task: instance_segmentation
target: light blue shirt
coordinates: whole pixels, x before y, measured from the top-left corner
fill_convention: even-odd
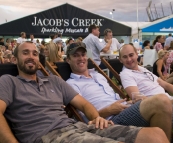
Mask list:
[[[86,45],[86,49],[90,49],[92,52],[93,60],[97,63],[95,64],[100,65],[101,62],[100,55],[101,50],[106,46],[101,42],[100,42],[98,37],[93,35],[91,32],[83,41],[83,43],[87,44]]]
[[[120,99],[119,95],[116,93],[114,91],[107,82],[106,78],[101,75],[101,74],[97,72],[92,69],[89,70],[90,76],[93,78],[89,78],[82,75],[78,75],[73,73],[71,73],[70,78],[66,82],[73,87],[76,92],[77,92],[92,104],[98,110],[99,110],[105,107],[110,105]]]
[[[171,41],[173,41],[173,37],[172,36],[169,36],[167,39],[166,37],[165,46],[171,47],[170,46]]]

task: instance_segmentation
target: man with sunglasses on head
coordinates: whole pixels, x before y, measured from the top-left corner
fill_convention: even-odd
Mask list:
[[[90,25],[88,29],[89,33],[89,34],[83,41],[86,45],[87,49],[89,49],[91,51],[93,59],[96,63],[98,66],[99,64],[102,69],[106,68],[105,67],[101,65],[100,52],[105,52],[105,53],[109,51],[110,49],[110,47],[112,43],[112,39],[107,39],[107,42],[105,46],[102,42],[100,42],[98,37],[99,37],[100,32],[99,31],[99,27],[95,25]]]
[[[137,102],[129,107],[127,104],[126,99],[120,99],[119,95],[112,89],[103,75],[100,74],[92,69],[88,69],[88,59],[86,55],[86,50],[85,45],[78,43],[72,43],[67,49],[67,58],[66,60],[69,64],[72,70],[70,77],[66,82],[73,87],[73,89],[91,103],[98,111],[101,117],[103,117],[109,120],[112,120],[115,124],[139,126],[146,127],[151,126],[160,127],[166,134],[170,140],[171,122],[171,115],[172,111],[171,104],[169,98],[163,95],[157,95],[152,97],[152,98]],[[152,104],[153,100],[158,102],[156,104]],[[83,115],[84,120],[87,122],[87,119]],[[151,109],[146,107],[150,106]]]

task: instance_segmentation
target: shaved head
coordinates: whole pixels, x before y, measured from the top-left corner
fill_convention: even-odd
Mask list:
[[[137,51],[135,47],[129,44],[126,44],[122,46],[119,52],[119,59],[121,63],[123,63],[124,66],[129,69],[134,70],[138,70],[138,60],[137,62],[138,56]]]
[[[129,48],[130,47],[132,47],[135,53],[137,53],[137,51],[135,47],[129,44],[125,44],[120,48],[119,53],[119,58],[121,58],[123,51]]]

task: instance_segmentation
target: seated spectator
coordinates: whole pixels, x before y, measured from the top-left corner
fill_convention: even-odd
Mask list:
[[[162,44],[166,41],[165,40],[164,36],[160,35],[159,34],[153,42],[153,48],[156,49],[157,52],[162,49],[163,49],[163,48]]]
[[[30,42],[25,42],[16,48],[14,54],[16,59],[19,75],[15,77],[9,75],[5,75],[0,78],[0,117],[1,121],[0,124],[1,128],[0,137],[0,142],[5,143],[40,143],[63,142],[67,142],[80,143],[84,142],[89,143],[105,142],[120,143],[155,143],[153,142],[162,143],[167,143],[169,142],[162,130],[156,127],[148,128],[144,128],[131,126],[111,125],[107,125],[113,123],[100,117],[96,109],[76,92],[66,83],[60,78],[56,76],[52,76],[40,78],[35,75],[39,64],[38,52],[36,46]],[[90,119],[89,126],[81,122],[76,122],[75,120],[68,118],[61,106],[66,105],[69,103],[75,107],[85,113],[85,115]],[[10,129],[8,125],[12,128]]]
[[[57,46],[61,48],[61,55],[64,55],[65,54],[63,48],[63,44],[62,40],[58,40],[56,41],[57,43],[56,42]]]
[[[78,93],[91,103],[98,111],[101,117],[108,118],[106,119],[111,120],[116,124],[126,125],[143,126],[145,127],[150,126],[156,126],[162,128],[165,132],[168,138],[170,138],[170,134],[171,127],[169,127],[171,123],[171,116],[167,117],[172,114],[172,106],[168,98],[164,95],[157,95],[143,100],[136,103],[129,107],[125,101],[127,99],[120,99],[119,95],[114,92],[114,91],[109,85],[106,79],[102,75],[97,72],[93,70],[87,70],[88,60],[86,54],[86,49],[84,44],[78,43],[73,43],[68,47],[67,52],[67,59],[66,59],[69,64],[71,68],[73,73],[71,73],[70,78],[66,82],[73,87],[77,93]],[[169,125],[166,128],[164,122],[167,120]],[[160,114],[164,113],[162,112],[167,112],[165,116]],[[167,101],[169,105],[162,104]],[[157,101],[157,104],[151,104],[156,101]],[[170,110],[169,114],[167,108],[171,109]],[[155,118],[159,116],[159,119]],[[153,113],[155,115],[154,118]]]
[[[62,48],[63,48],[67,45],[65,44],[67,43],[63,42],[62,37],[62,33],[56,33],[55,35],[55,39],[54,37],[53,42],[57,44],[60,40],[62,43]]]
[[[4,56],[4,64],[14,63],[14,56],[12,54],[8,54]]]
[[[46,44],[45,48],[45,52],[44,52],[47,59],[50,63],[52,65],[54,65],[54,62],[62,62],[63,60],[61,56],[61,48],[59,47],[54,43],[50,43]]]
[[[140,92],[144,94],[144,95],[148,97],[151,96],[158,94],[164,94],[170,98],[170,99],[173,104],[173,97],[172,97],[167,93],[165,91],[158,83],[157,81],[158,77],[151,72],[149,71],[145,68],[138,65],[138,60],[137,62],[138,55],[136,49],[130,45],[126,44],[120,50],[119,54],[120,60],[123,64],[124,66],[122,71],[120,74],[121,81],[124,88],[127,94],[132,98],[131,92]]]
[[[166,66],[166,62],[169,56],[169,52],[166,50],[161,49],[158,53],[158,59],[154,62],[153,67],[153,73],[157,76],[163,79],[164,80],[166,80],[168,76],[168,70]]]
[[[5,45],[7,48],[10,44],[11,46],[11,42],[9,38],[7,38],[6,41]]]
[[[13,54],[13,48],[11,44],[10,44],[7,46],[7,50],[11,51]]]

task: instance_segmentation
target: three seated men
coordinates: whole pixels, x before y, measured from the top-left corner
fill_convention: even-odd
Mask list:
[[[155,143],[153,142],[162,143],[168,143],[168,132],[163,131],[153,124],[153,127],[148,127],[144,128],[131,126],[113,125],[112,121],[108,121],[98,115],[99,114],[92,104],[91,104],[75,91],[65,82],[61,79],[55,76],[44,77],[40,78],[35,75],[39,65],[39,56],[36,46],[31,42],[24,42],[15,49],[14,55],[16,59],[19,75],[15,77],[8,75],[3,75],[0,79],[0,142],[5,143],[52,143],[66,142],[77,143],[88,142],[93,143],[100,142],[123,143],[121,142],[130,143]],[[68,118],[61,106],[69,104],[69,103],[84,113],[89,120],[90,120],[89,125],[81,122],[76,122],[75,120]],[[166,98],[164,98],[165,103],[169,104]],[[81,65],[84,63],[76,63],[77,65]]]

